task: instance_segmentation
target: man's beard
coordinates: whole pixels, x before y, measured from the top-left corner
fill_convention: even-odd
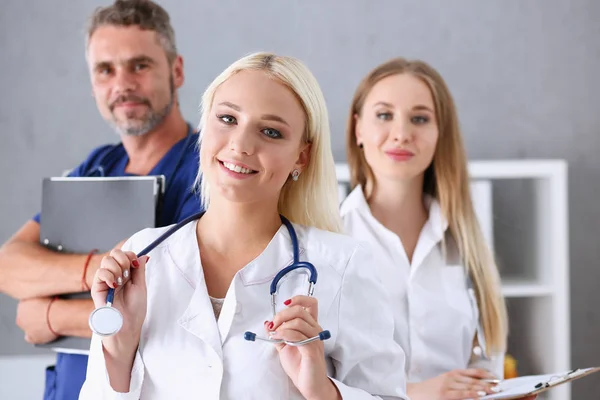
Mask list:
[[[151,103],[147,98],[131,94],[121,96],[114,101],[111,105],[111,111],[114,109],[115,105],[124,102],[130,101],[146,105],[148,112],[140,118],[129,118],[126,112],[126,120],[117,120],[114,115],[110,122],[117,134],[138,137],[146,134],[160,125],[171,111],[175,102],[175,89],[172,75],[170,78],[170,96],[169,101],[161,110],[154,110]]]

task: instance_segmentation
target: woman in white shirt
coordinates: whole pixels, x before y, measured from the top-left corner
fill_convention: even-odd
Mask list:
[[[365,77],[356,90],[352,103],[347,128],[347,156],[353,189],[342,205],[341,211],[346,233],[370,244],[381,259],[380,272],[391,297],[396,319],[396,339],[403,347],[407,355],[408,395],[413,400],[441,400],[474,398],[494,392],[494,385],[483,380],[503,377],[503,355],[506,347],[507,323],[505,304],[501,293],[497,268],[479,227],[471,201],[466,158],[453,99],[441,76],[425,63],[397,58],[378,66]]]
[[[206,212],[171,235],[144,257],[135,255],[170,228],[148,229],[137,233],[102,261],[91,290],[96,307],[104,306],[110,286],[116,288],[113,306],[121,311],[125,323],[117,334],[107,337],[93,336],[86,380],[79,398],[162,399],[200,398],[205,399],[370,399],[376,396],[389,399],[405,399],[404,353],[393,337],[393,316],[382,284],[369,273],[370,255],[358,242],[341,233],[334,165],[325,100],[315,79],[302,63],[292,58],[258,52],[238,60],[213,81],[202,98],[200,162],[199,180]],[[287,274],[278,295],[277,314],[273,317],[269,287],[275,275],[289,264],[292,257],[291,230],[282,224],[282,215],[290,220],[298,238],[300,259],[314,264],[319,276],[312,296],[306,296],[306,277],[302,274]],[[298,347],[245,340],[246,330],[264,336],[274,332],[273,339],[297,341],[315,336],[328,329],[332,337]]]

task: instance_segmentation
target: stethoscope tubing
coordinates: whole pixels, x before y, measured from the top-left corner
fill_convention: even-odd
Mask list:
[[[204,210],[188,217],[172,227],[156,239],[145,248],[135,255],[137,258],[141,257],[147,254],[155,248],[161,243],[178,230],[189,223],[200,218],[204,214]],[[106,301],[107,305],[111,304],[114,300],[114,294],[116,289],[112,288],[109,288]]]
[[[291,238],[293,250],[293,263],[287,267],[278,272],[271,283],[270,288],[271,300],[273,313],[275,316],[276,310],[276,298],[278,285],[280,281],[285,275],[294,270],[301,268],[307,269],[309,273],[309,284],[308,295],[312,296],[318,276],[316,269],[311,263],[299,261],[299,247],[296,233],[292,225],[285,217],[281,216],[281,220],[286,226]],[[252,332],[246,332],[243,337],[249,341],[254,341],[259,340],[275,344],[280,343],[284,343],[291,346],[302,346],[317,340],[323,341],[328,339],[332,336],[328,330],[323,330],[318,335],[299,341],[288,341],[280,339],[263,338]],[[135,255],[139,258],[146,255],[161,243],[178,230],[189,223],[202,217],[205,211],[202,211],[188,217],[172,227],[152,242],[145,248]],[[106,305],[95,310],[90,314],[89,325],[93,332],[101,336],[110,336],[118,332],[112,332],[108,333],[102,332],[94,326],[93,319],[94,314],[100,310],[105,309],[110,309],[115,312],[115,316],[122,320],[122,316],[118,309],[111,306],[114,301],[115,289],[109,287],[106,299]]]

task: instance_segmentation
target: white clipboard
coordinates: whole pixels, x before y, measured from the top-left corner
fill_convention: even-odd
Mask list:
[[[498,386],[502,391],[498,393],[489,395],[479,398],[479,400],[504,400],[519,399],[523,397],[534,395],[544,392],[562,384],[575,380],[594,373],[600,371],[600,367],[577,369],[560,373],[553,374],[535,375],[526,376],[509,379],[501,381]]]

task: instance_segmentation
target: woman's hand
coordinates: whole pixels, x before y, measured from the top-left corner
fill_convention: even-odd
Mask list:
[[[480,369],[457,369],[443,374],[429,380],[417,383],[408,384],[408,394],[411,400],[453,400],[476,399],[495,392],[493,388],[495,385],[482,381],[482,379],[494,379],[495,377],[487,371]]]
[[[145,276],[145,269],[148,257],[144,255],[138,259],[133,252],[124,252],[118,249],[113,249],[108,256],[103,257],[101,264],[94,277],[91,289],[91,294],[96,308],[104,306],[109,288],[115,289],[114,298],[112,306],[119,310],[123,317],[123,325],[120,331],[113,336],[101,338],[106,356],[123,360],[128,359],[132,362],[139,343],[142,325],[146,316],[147,294]]]
[[[286,373],[304,397],[310,400],[315,399],[337,399],[341,397],[336,387],[328,377],[327,372],[324,351],[324,343],[319,340],[302,346],[291,346],[284,343],[275,345],[279,353],[281,365]],[[271,338],[292,341],[301,341],[317,335],[323,330],[318,323],[318,303],[314,297],[302,296],[296,296],[284,303],[288,308],[277,313],[272,322],[266,320],[265,325],[266,333],[273,332]]]

